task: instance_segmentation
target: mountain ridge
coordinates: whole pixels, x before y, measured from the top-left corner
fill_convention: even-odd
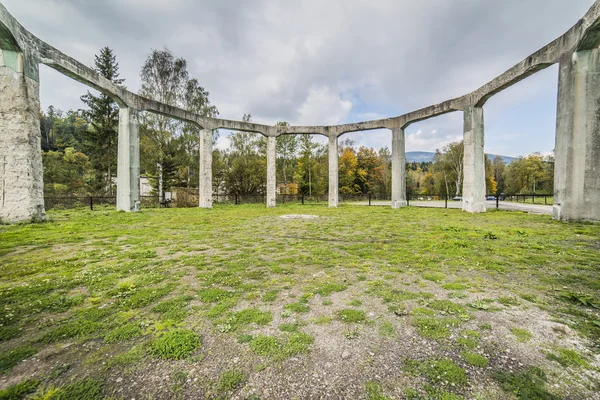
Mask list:
[[[417,151],[407,151],[406,154],[406,162],[412,163],[413,162],[433,162],[434,160],[435,152]],[[506,164],[509,164],[518,157],[513,157],[500,155]],[[493,154],[486,153],[492,161],[497,155]]]

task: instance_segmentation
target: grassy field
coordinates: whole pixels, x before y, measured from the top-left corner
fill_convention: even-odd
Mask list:
[[[108,211],[62,211],[49,213],[49,223],[0,227],[0,399],[165,399],[287,399],[324,398],[371,399],[594,399],[600,389],[600,224],[563,224],[546,217],[499,210],[473,216],[458,210],[343,206],[335,210],[320,206],[285,205],[270,210],[259,205],[216,207],[212,210],[190,209],[156,209],[130,214]],[[315,214],[314,219],[283,219],[281,214]]]

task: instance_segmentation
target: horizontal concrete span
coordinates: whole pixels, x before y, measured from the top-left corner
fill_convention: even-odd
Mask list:
[[[477,179],[465,179],[471,193],[480,193],[480,180],[479,143],[483,143],[483,118],[473,119],[489,98],[525,78],[560,61],[562,66],[567,64],[565,60],[581,54],[577,59],[585,59],[586,51],[592,51],[600,45],[600,0],[597,0],[581,20],[564,34],[476,90],[459,97],[390,118],[329,126],[272,126],[241,121],[206,117],[140,96],[106,79],[97,72],[41,40],[26,30],[0,2],[0,68],[4,68],[3,83],[9,86],[21,76],[25,85],[37,85],[39,81],[39,63],[44,64],[111,97],[124,111],[121,115],[119,138],[119,151],[127,151],[128,155],[119,154],[119,160],[130,164],[117,169],[128,178],[119,179],[122,209],[136,210],[139,203],[139,191],[133,182],[139,174],[139,141],[136,118],[137,113],[147,111],[198,125],[205,131],[221,128],[230,130],[256,132],[270,138],[269,146],[273,147],[277,136],[288,134],[314,134],[328,136],[330,152],[330,206],[337,206],[337,188],[332,188],[337,179],[337,156],[332,151],[337,148],[337,137],[349,132],[388,129],[393,132],[395,152],[398,156],[393,170],[396,174],[402,171],[398,166],[404,152],[404,141],[400,139],[401,134],[410,124],[447,113],[459,111],[465,112],[465,121],[482,125],[476,129],[465,129],[465,135],[475,138],[473,150],[465,152],[470,170],[464,173]],[[11,222],[30,219],[43,219],[43,197],[41,177],[41,158],[38,154],[41,150],[32,147],[39,141],[39,126],[33,122],[27,107],[10,108],[1,103],[11,102],[22,93],[27,95],[29,104],[39,104],[38,90],[28,91],[24,85],[0,92],[0,106],[12,110],[1,116],[0,126],[8,126],[7,130],[0,132],[0,160],[10,160],[6,144],[26,131],[33,132],[29,139],[30,146],[28,159],[35,165],[0,169],[3,197],[0,207],[0,218]],[[8,211],[4,201],[8,198],[14,198],[12,190],[30,194],[36,198],[27,202],[27,210],[22,212]],[[572,109],[576,115],[574,127],[591,126],[587,121],[600,106],[586,105]],[[19,175],[19,168],[34,178],[16,188],[7,174]],[[586,75],[588,86],[585,93],[578,97],[592,102],[595,96],[586,94],[599,90],[592,75]],[[559,219],[579,219],[579,214],[563,203],[562,208],[570,212],[556,212]],[[396,185],[395,192],[396,204],[403,204],[403,191],[396,186],[403,184],[399,177],[392,177]],[[559,104],[567,104],[568,100],[560,101],[561,94],[572,96],[568,84],[577,81],[564,78],[565,86],[559,93]],[[595,130],[588,130],[576,137],[585,136],[590,146],[597,142]],[[201,202],[204,207],[209,206],[208,184],[205,180]],[[274,206],[273,184],[270,180],[268,205]],[[558,135],[566,134],[565,124],[557,123]],[[558,117],[572,111],[569,107],[560,106]],[[562,162],[570,163],[578,157],[574,155],[561,157]],[[585,173],[598,170],[597,166],[587,163]],[[476,206],[466,208],[473,213],[486,208]],[[586,183],[584,192],[588,193],[595,184]],[[594,176],[586,178],[586,182],[597,182]],[[473,204],[479,204],[483,199],[473,198]],[[599,207],[594,194],[592,205]],[[206,175],[210,168],[205,164],[203,170]],[[273,167],[268,170],[270,178],[274,173]],[[206,141],[203,152],[211,147]],[[597,63],[588,63],[595,68]],[[573,76],[583,76],[574,72]]]

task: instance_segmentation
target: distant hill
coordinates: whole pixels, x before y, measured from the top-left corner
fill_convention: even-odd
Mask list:
[[[406,152],[406,162],[433,162],[435,154],[434,152],[414,151]],[[517,159],[514,157],[504,156],[500,156],[506,164],[510,164],[513,160]],[[493,160],[497,155],[491,154],[487,154],[489,158]]]

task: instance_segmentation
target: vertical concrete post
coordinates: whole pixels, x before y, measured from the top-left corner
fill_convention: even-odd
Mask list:
[[[276,207],[276,137],[272,136],[268,136],[267,139],[267,194],[266,203],[267,207]]]
[[[199,208],[212,208],[212,195],[213,191],[212,184],[212,138],[212,131],[208,129],[202,129],[200,132],[200,150],[199,173]]]
[[[405,155],[405,132],[403,128],[392,128],[392,192],[391,205],[393,209],[397,209],[407,205],[406,196],[405,171],[406,156]]]
[[[329,137],[328,154],[329,162],[329,166],[328,201],[329,207],[337,207],[339,203],[338,196],[338,156],[338,139],[336,134],[330,134]]]
[[[39,80],[37,63],[33,60],[24,60],[22,52],[15,50],[0,49],[0,222],[9,223],[40,221],[45,219],[43,191],[43,177],[40,122]],[[2,40],[0,36],[0,44],[5,44]]]
[[[555,155],[553,218],[564,221],[576,221],[581,220],[600,221],[600,48],[576,52],[563,56],[559,65],[559,74]]]
[[[117,174],[117,210],[129,212],[132,211],[139,211],[140,207],[140,162],[139,139],[139,113],[137,109],[129,107],[120,107],[119,114],[118,147]]]
[[[462,210],[473,213],[486,212],[485,200],[486,192],[484,146],[484,120],[482,107],[470,107],[464,110],[464,161],[463,169],[464,173],[463,186],[463,201]]]

